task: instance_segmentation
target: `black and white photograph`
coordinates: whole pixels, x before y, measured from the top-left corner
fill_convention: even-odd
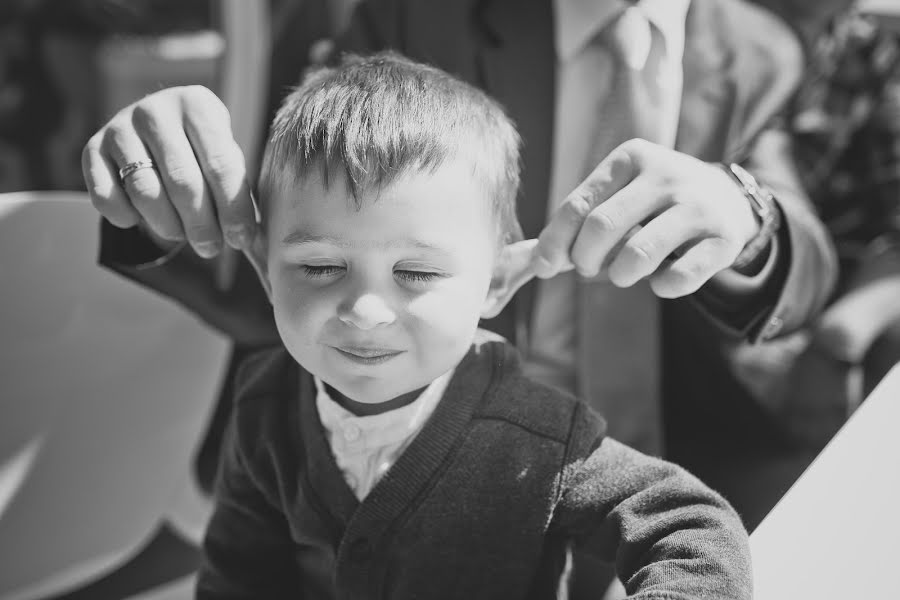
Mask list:
[[[900,283],[900,0],[3,0],[0,10],[0,600],[828,600],[900,598],[895,575],[900,556]]]

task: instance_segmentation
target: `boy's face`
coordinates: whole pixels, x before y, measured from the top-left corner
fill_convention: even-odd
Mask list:
[[[424,386],[457,364],[469,347],[488,298],[497,250],[497,233],[487,192],[472,176],[471,166],[461,161],[448,161],[434,173],[412,172],[381,190],[361,191],[361,208],[357,208],[344,179],[333,178],[327,190],[316,173],[293,186],[284,185],[276,197],[268,199],[268,273],[276,323],[287,350],[303,367],[353,400],[364,402],[381,402]]]

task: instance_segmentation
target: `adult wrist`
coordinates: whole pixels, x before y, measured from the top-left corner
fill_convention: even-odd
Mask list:
[[[730,268],[741,271],[761,262],[762,257],[766,256],[777,231],[781,224],[781,214],[773,193],[769,189],[762,185],[749,173],[740,166],[734,163],[720,163],[719,165],[732,179],[741,190],[749,204],[758,225],[757,233],[750,239],[732,264]]]

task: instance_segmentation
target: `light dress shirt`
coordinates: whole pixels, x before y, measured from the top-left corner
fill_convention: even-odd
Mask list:
[[[652,27],[656,28],[664,43],[655,45],[653,50],[662,52],[658,83],[660,114],[655,116],[659,127],[654,141],[669,147],[674,146],[682,95],[685,22],[690,0],[642,0],[635,4],[619,0],[554,0],[557,77],[552,167],[548,205],[548,217],[554,213],[562,201],[588,175],[600,118],[616,118],[598,110],[609,92],[615,73],[614,54],[596,35],[624,10],[637,11],[645,18],[633,20],[645,25],[631,28],[628,42],[621,50],[629,67],[639,69],[646,63],[651,49]],[[544,383],[570,393],[576,393],[576,357],[577,343],[575,293],[577,275],[573,270],[539,282],[524,365],[527,374]]]
[[[422,428],[441,399],[453,373],[452,369],[431,383],[416,400],[404,406],[381,414],[365,416],[354,415],[332,399],[319,378],[315,378],[317,410],[337,464],[349,486],[359,500],[364,499],[381,478],[390,468]]]

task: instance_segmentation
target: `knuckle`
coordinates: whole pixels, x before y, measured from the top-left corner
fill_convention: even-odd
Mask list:
[[[713,228],[708,207],[694,198],[683,194],[674,193],[669,196],[667,206],[673,206],[675,210],[680,222],[686,226],[689,225],[699,231],[711,231]]]
[[[582,222],[591,212],[591,205],[590,201],[582,191],[578,190],[571,194],[566,198],[561,206],[561,212],[569,220],[575,222]]]
[[[93,156],[100,151],[102,136],[102,131],[91,136],[85,144],[82,149],[81,157],[82,165],[86,166],[93,162]]]
[[[645,239],[639,240],[632,239],[625,243],[621,251],[622,256],[633,263],[641,264],[650,262],[657,249],[653,242]]]
[[[133,132],[133,128],[127,123],[116,121],[109,124],[103,132],[101,146],[114,161],[119,165],[123,164],[127,161],[123,149],[127,144],[126,140],[130,137],[130,132]]]
[[[201,85],[191,85],[180,88],[181,92],[180,97],[181,108],[184,113],[202,113],[217,119],[224,119],[230,123],[230,115],[228,109],[222,101],[213,91],[206,87]]]
[[[243,155],[239,148],[235,145],[228,147],[209,153],[205,158],[205,169],[210,177],[218,181],[234,180],[238,181],[243,178],[243,168],[242,170]]]
[[[650,143],[643,139],[639,138],[631,138],[618,146],[617,150],[620,150],[630,156],[640,155],[646,152],[650,144]]]
[[[585,219],[584,226],[588,232],[595,234],[602,234],[614,232],[618,229],[618,220],[615,216],[611,215],[609,209],[601,209],[599,208],[592,211]]]
[[[691,287],[699,287],[699,284],[707,280],[729,262],[726,257],[724,261],[722,254],[712,246],[708,246],[703,254],[695,254],[688,260],[679,260],[673,263],[667,270],[667,275],[673,283],[684,288]]]
[[[134,129],[144,137],[148,134],[154,134],[159,128],[159,118],[157,112],[158,109],[154,103],[148,101],[139,103],[135,105],[132,111],[132,117],[131,121]]]
[[[203,194],[204,184],[202,174],[197,166],[179,164],[177,165],[167,165],[168,180],[167,185],[171,195],[185,204],[184,208],[189,209],[197,203],[192,201],[199,197]]]
[[[139,203],[143,203],[155,201],[160,197],[162,191],[162,187],[158,178],[153,170],[147,169],[143,169],[128,176],[125,180],[125,186],[128,193],[134,202]]]

